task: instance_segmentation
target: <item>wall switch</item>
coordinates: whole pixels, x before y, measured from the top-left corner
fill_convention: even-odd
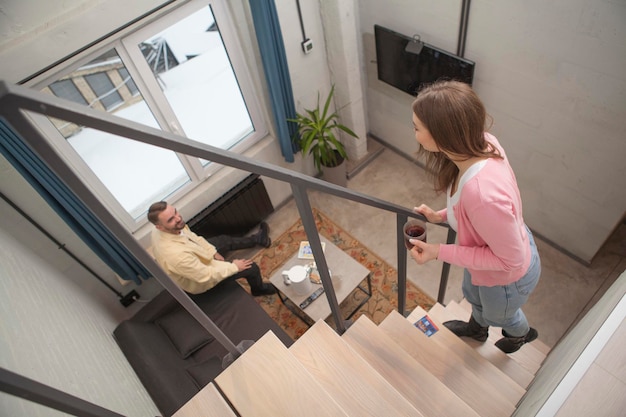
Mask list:
[[[303,41],[301,45],[302,45],[303,52],[306,54],[310,53],[313,48],[313,45],[311,40],[309,39],[307,39]]]

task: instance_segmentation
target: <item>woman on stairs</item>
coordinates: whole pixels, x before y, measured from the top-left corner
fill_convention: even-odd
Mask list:
[[[440,81],[421,89],[412,106],[415,137],[426,160],[427,170],[433,174],[436,190],[447,192],[447,207],[438,212],[423,204],[413,210],[425,216],[432,223],[446,222],[458,233],[458,244],[431,244],[412,239],[411,255],[419,265],[436,259],[465,268],[462,288],[464,296],[472,306],[472,314],[468,322],[455,320],[443,324],[458,336],[470,337],[483,342],[488,338],[488,326],[502,327],[502,337],[495,345],[506,353],[512,353],[520,349],[522,345],[537,338],[538,332],[530,326],[521,308],[537,284],[541,270],[540,260],[532,234],[523,221],[521,198],[514,173],[498,140],[486,131],[488,118],[484,105],[469,85],[453,81]]]

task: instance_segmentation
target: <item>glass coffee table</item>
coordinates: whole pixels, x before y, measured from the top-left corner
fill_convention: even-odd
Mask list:
[[[372,294],[370,271],[324,237],[320,236],[321,241],[325,243],[325,254],[327,263],[331,273],[331,278],[336,295],[337,301],[340,305],[354,290],[362,291],[366,296],[360,303],[345,319],[349,319],[368,301]],[[301,265],[305,266],[314,261],[298,258],[297,252],[279,268],[274,272],[269,281],[277,288],[279,297],[285,306],[310,326],[320,319],[325,319],[332,313],[325,293],[323,293],[304,308],[300,308],[301,303],[323,285],[311,283],[311,292],[304,294],[298,294],[292,285],[286,285],[283,278],[282,271],[287,270],[296,265]],[[366,280],[367,288],[362,287],[362,282]]]

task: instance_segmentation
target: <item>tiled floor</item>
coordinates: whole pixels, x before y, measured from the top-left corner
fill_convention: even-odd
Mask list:
[[[539,284],[524,309],[532,326],[538,329],[540,340],[551,347],[558,341],[581,314],[585,312],[626,268],[626,226],[622,225],[614,234],[588,267],[572,259],[540,239],[537,242],[542,260],[542,276]],[[435,194],[422,168],[390,149],[385,149],[348,181],[348,188],[409,208],[424,202],[434,208],[442,208],[445,204],[445,196]],[[352,235],[390,263],[396,265],[395,215],[367,206],[317,192],[309,192],[312,207],[317,207]],[[419,266],[409,259],[408,266],[408,278],[434,298],[437,298],[441,263],[432,262],[424,266]],[[294,201],[290,200],[271,215],[267,220],[271,227],[271,236],[275,238],[300,217]],[[462,296],[460,288],[462,269],[452,266],[445,300],[460,300]],[[434,242],[445,242],[446,230],[429,224],[428,240]]]

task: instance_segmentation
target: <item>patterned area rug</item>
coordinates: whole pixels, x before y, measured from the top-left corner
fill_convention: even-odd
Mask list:
[[[312,209],[319,233],[344,251],[371,271],[372,296],[352,317],[353,322],[363,313],[377,325],[393,310],[397,310],[397,273],[396,269],[384,261],[377,255],[344,230],[335,224],[325,215],[316,209]],[[259,252],[252,258],[259,266],[263,275],[267,279],[293,255],[297,252],[301,241],[308,240],[300,219],[278,238],[274,241],[270,247]],[[282,303],[277,295],[255,298],[265,311],[296,341],[309,327]],[[418,305],[427,311],[431,308],[435,301],[410,282],[408,282],[406,307],[410,312]],[[355,289],[340,306],[344,317],[354,310],[364,298],[365,294],[361,291]],[[332,316],[326,320],[330,325],[334,325]],[[362,286],[366,287],[366,283],[362,282]],[[241,283],[247,285],[243,279]]]

